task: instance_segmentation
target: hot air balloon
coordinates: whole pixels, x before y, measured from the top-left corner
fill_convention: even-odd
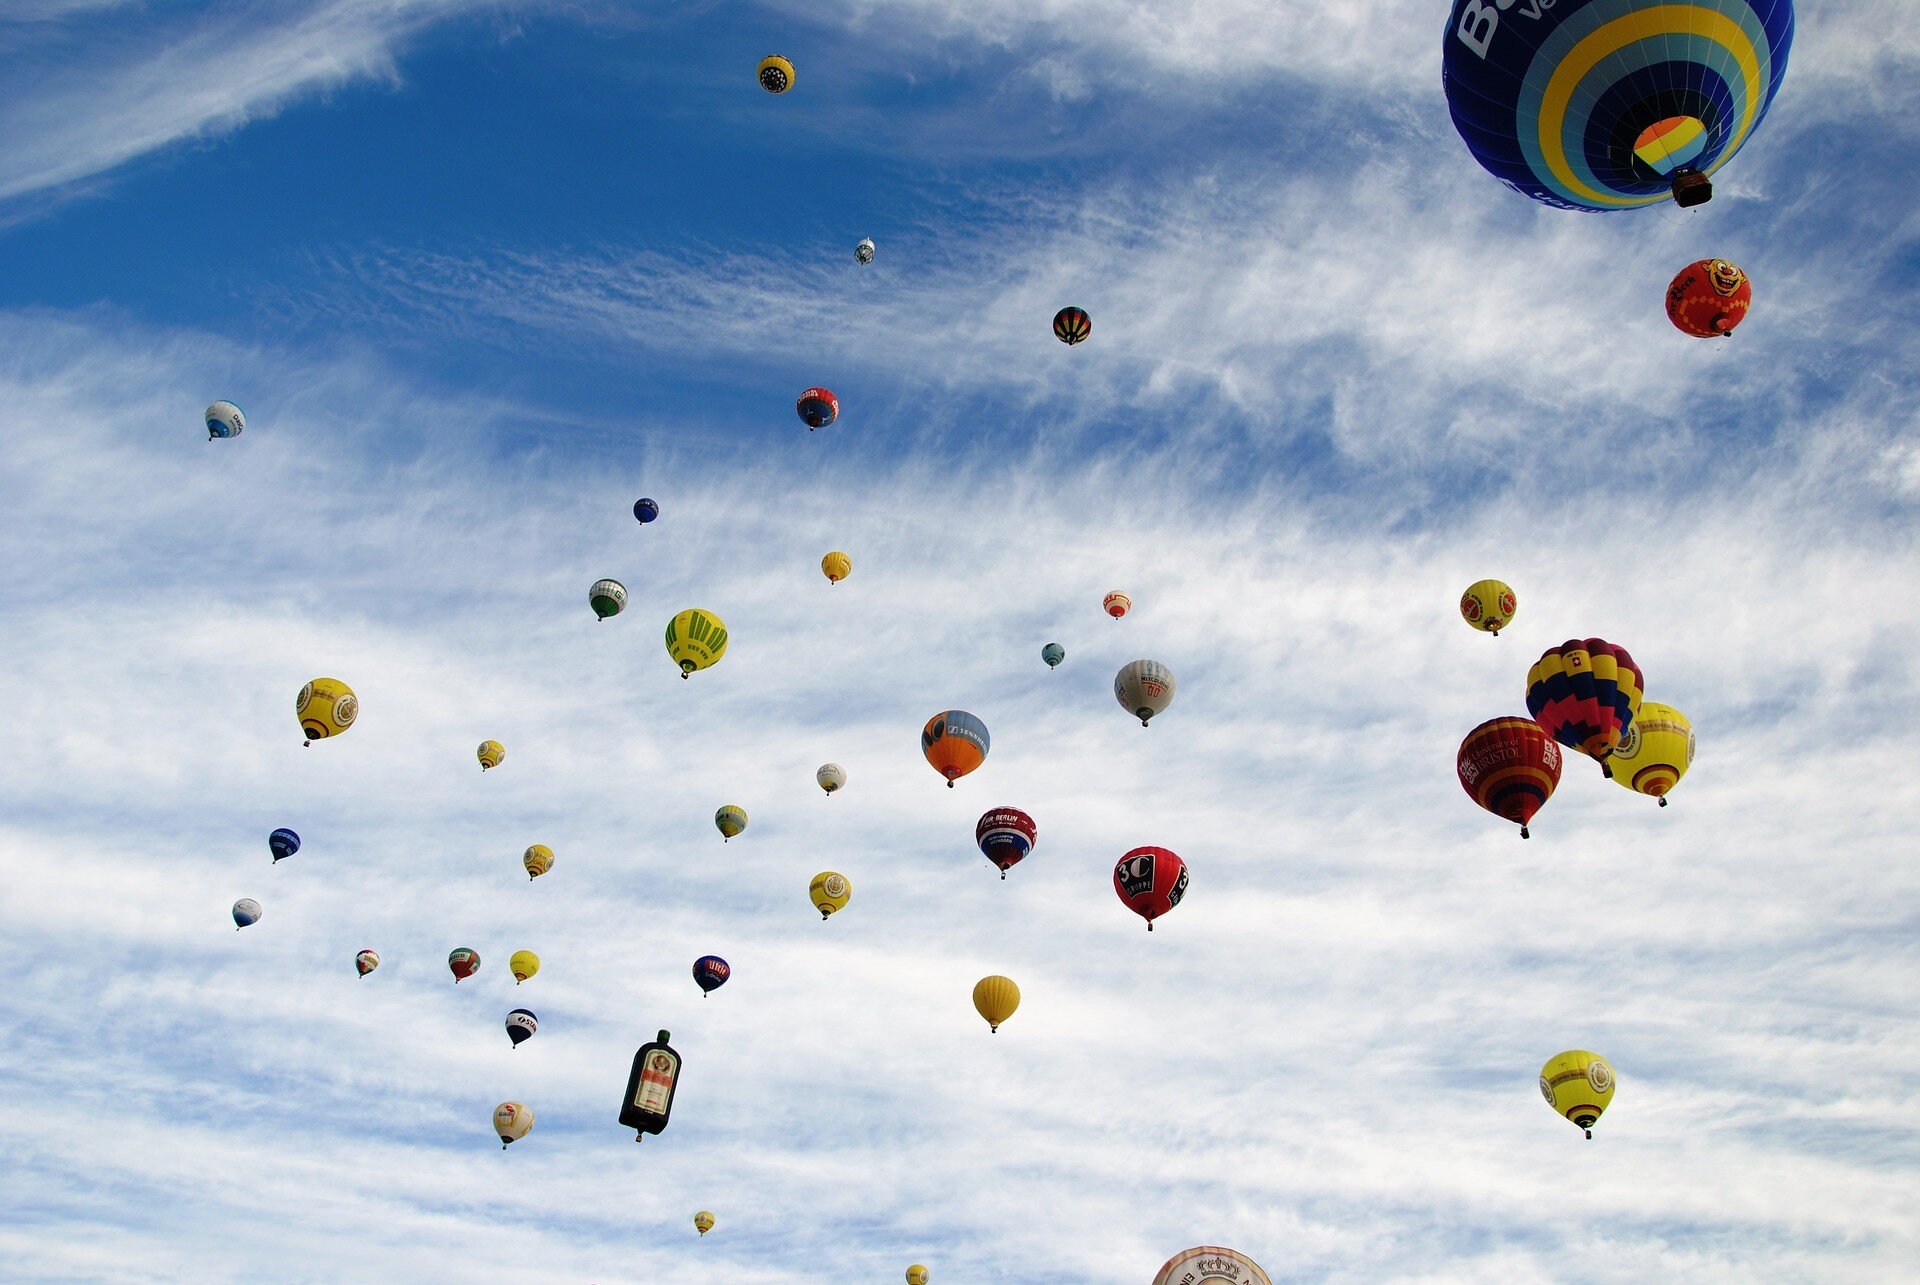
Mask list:
[[[1268,1274],[1248,1257],[1234,1250],[1218,1246],[1197,1246],[1181,1252],[1169,1260],[1155,1276],[1152,1285],[1273,1285]]]
[[[1767,111],[1786,69],[1795,20],[1792,0],[1571,0],[1511,7],[1493,0],[1455,0],[1444,37],[1443,82],[1454,123],[1478,163],[1515,190],[1552,207],[1593,212],[1651,205],[1671,194],[1684,208],[1710,199],[1710,176],[1744,145]]]
[[[518,985],[537,974],[540,968],[540,962],[536,953],[523,949],[513,953],[510,958],[510,969]]]
[[[715,665],[724,655],[728,645],[728,633],[724,624],[716,615],[702,609],[688,609],[680,612],[669,622],[665,635],[665,644],[670,656],[681,668],[683,680],[692,673]]]
[[[594,583],[589,590],[590,605],[600,621],[619,614],[627,604],[628,594],[623,584],[613,579],[602,579]]]
[[[839,404],[836,396],[831,390],[821,387],[813,387],[802,391],[796,404],[798,414],[808,426],[810,431],[834,424],[839,412]]]
[[[743,832],[748,825],[748,815],[743,809],[735,805],[725,805],[716,811],[714,819],[716,826],[723,835],[723,841],[727,841]]]
[[[271,831],[269,838],[269,845],[273,863],[297,853],[301,847],[300,836],[292,829],[283,827]]]
[[[991,975],[979,980],[973,990],[973,1003],[980,1016],[990,1024],[990,1033],[997,1033],[998,1025],[1007,1020],[1017,1009],[1020,1002],[1020,992],[1017,984],[1005,976]]]
[[[353,725],[358,713],[357,697],[350,687],[338,679],[323,677],[312,680],[303,686],[297,699],[296,712],[308,745],[313,741],[341,735]]]
[[[259,921],[263,912],[259,902],[250,898],[242,898],[233,903],[231,913],[236,926],[236,931]]]
[[[1050,670],[1056,668],[1065,658],[1065,650],[1060,644],[1051,642],[1043,646],[1041,653],[1042,659],[1048,666]]]
[[[1699,260],[1681,270],[1671,281],[1666,296],[1666,311],[1673,325],[1687,335],[1702,338],[1729,337],[1748,312],[1752,295],[1751,281],[1740,268],[1724,259]]]
[[[493,1127],[503,1143],[503,1150],[514,1141],[524,1138],[534,1125],[534,1114],[531,1108],[516,1102],[503,1102],[497,1106],[493,1114]]]
[[[876,252],[875,244],[871,238],[864,238],[855,246],[856,261],[863,265],[870,264],[874,259]]]
[[[1151,718],[1168,708],[1175,693],[1175,680],[1170,670],[1160,662],[1142,659],[1131,662],[1119,670],[1114,681],[1114,693],[1121,706],[1140,719],[1144,728]]]
[[[821,913],[824,920],[845,906],[850,899],[850,882],[838,872],[824,871],[815,875],[810,883],[809,892],[812,902]]]
[[[620,1124],[636,1130],[636,1141],[641,1141],[646,1134],[659,1134],[668,1124],[683,1059],[669,1044],[669,1031],[659,1030],[656,1040],[645,1043],[636,1050],[619,1117]]]
[[[843,788],[847,779],[846,771],[839,764],[830,762],[822,765],[816,770],[816,783],[829,795]]]
[[[785,57],[780,55],[769,55],[761,60],[757,72],[758,81],[766,91],[775,95],[787,92],[792,86],[795,76],[793,64]]]
[[[1560,743],[1584,752],[1601,764],[1605,776],[1613,775],[1606,763],[1639,708],[1644,682],[1640,671],[1626,650],[1597,639],[1570,640],[1545,652],[1529,671],[1527,682],[1527,704],[1530,714]]]
[[[1517,610],[1517,601],[1512,589],[1500,580],[1479,580],[1467,588],[1460,601],[1460,613],[1467,623],[1473,627],[1496,636],[1513,618]]]
[[[1539,1086],[1548,1104],[1557,1112],[1582,1129],[1590,1141],[1592,1127],[1610,1103],[1615,1087],[1615,1075],[1610,1065],[1598,1055],[1583,1049],[1559,1053],[1547,1062],[1541,1070]]]
[[[355,960],[355,965],[359,976],[363,977],[376,969],[380,963],[378,953],[371,949],[364,949],[357,953]]]
[[[212,403],[206,408],[204,419],[210,441],[235,437],[245,429],[245,419],[240,407],[229,401],[219,400]]]
[[[1521,825],[1521,838],[1529,837],[1528,822],[1552,795],[1561,776],[1562,756],[1558,746],[1534,719],[1505,717],[1486,721],[1471,731],[1461,743],[1457,758],[1457,775],[1464,790],[1483,809]]]
[[[1108,615],[1117,620],[1128,614],[1132,605],[1130,597],[1122,591],[1115,590],[1109,592],[1103,600],[1103,608]]]
[[[1695,737],[1690,724],[1681,712],[1667,704],[1643,702],[1609,761],[1614,780],[1627,789],[1657,798],[1661,807],[1667,806],[1666,795],[1687,772],[1695,751]]]
[[[1091,325],[1089,316],[1082,308],[1069,306],[1058,311],[1053,320],[1053,332],[1060,341],[1070,346],[1080,344],[1090,335]]]
[[[529,875],[530,880],[545,874],[551,869],[554,862],[554,854],[550,848],[542,844],[535,844],[528,847],[523,855],[523,864]]]
[[[1171,851],[1156,847],[1140,847],[1128,852],[1116,864],[1113,880],[1117,896],[1135,913],[1146,919],[1149,932],[1153,927],[1153,921],[1179,904],[1187,891],[1189,879],[1185,862]]]
[[[449,952],[448,964],[456,983],[475,974],[482,963],[477,951],[462,947]]]
[[[930,765],[945,777],[949,788],[953,788],[956,779],[977,769],[987,756],[990,744],[988,730],[981,720],[966,711],[948,710],[934,716],[924,727],[921,738],[923,753]]]
[[[976,826],[976,843],[992,864],[999,868],[1003,881],[1008,870],[1030,854],[1037,837],[1037,827],[1032,817],[1022,811],[1009,807],[1000,807],[989,810],[981,816]]]
[[[822,558],[821,569],[830,582],[836,584],[850,574],[852,566],[850,557],[842,551],[831,551]]]
[[[703,992],[703,997],[726,983],[730,976],[730,967],[724,959],[713,955],[707,955],[696,960],[692,968],[693,977]]]
[[[715,1225],[715,1216],[709,1211],[701,1210],[694,1217],[694,1224],[700,1236],[704,1237]]]
[[[483,771],[499,766],[504,759],[504,747],[499,741],[485,740],[478,747],[477,756]]]
[[[641,498],[634,503],[633,513],[637,521],[643,524],[652,523],[659,515],[660,511],[658,503],[650,498]]]
[[[930,1277],[930,1271],[923,1265],[916,1264],[909,1266],[906,1270],[906,1279],[907,1285],[929,1285]]]
[[[509,1013],[505,1020],[505,1028],[513,1047],[517,1048],[519,1044],[534,1036],[538,1029],[538,1021],[535,1013],[523,1008],[516,1008]]]

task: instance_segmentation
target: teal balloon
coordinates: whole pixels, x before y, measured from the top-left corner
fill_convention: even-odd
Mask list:
[[[1041,654],[1043,660],[1050,669],[1057,667],[1064,659],[1066,653],[1063,647],[1057,643],[1048,643],[1043,648]]]

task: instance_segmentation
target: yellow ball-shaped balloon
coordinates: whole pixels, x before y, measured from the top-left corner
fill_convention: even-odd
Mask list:
[[[906,1271],[906,1280],[909,1285],[927,1285],[930,1280],[929,1270],[923,1265],[916,1264],[908,1267]]]
[[[694,672],[711,666],[724,656],[728,645],[728,635],[725,625],[716,615],[701,609],[688,609],[680,612],[670,621],[665,634],[665,644],[670,656],[681,667],[683,679]]]
[[[831,551],[822,558],[821,569],[830,582],[836,583],[850,575],[852,564],[849,555],[841,551]]]
[[[540,969],[540,960],[534,952],[523,949],[515,952],[510,958],[510,968],[518,984],[537,974]]]
[[[1489,579],[1476,582],[1465,591],[1460,602],[1460,614],[1474,628],[1496,635],[1512,620],[1517,610],[1517,600],[1511,587],[1501,581]]]
[[[795,70],[791,61],[782,55],[769,55],[760,62],[757,73],[759,82],[769,93],[778,94],[787,92],[793,85],[795,78]]]
[[[542,844],[533,844],[523,854],[523,864],[531,878],[536,878],[550,871],[554,861],[554,854],[550,848]]]
[[[335,678],[321,677],[312,680],[303,686],[297,699],[297,714],[308,743],[342,734],[352,726],[357,717],[358,707],[357,696],[347,684]]]
[[[483,771],[499,766],[504,759],[505,749],[500,742],[488,739],[478,746],[477,755]]]
[[[1687,772],[1696,748],[1695,736],[1687,718],[1672,706],[1643,700],[1609,761],[1613,780],[1624,787],[1658,799],[1661,806],[1666,806],[1666,795]]]
[[[978,981],[973,991],[973,1002],[980,1015],[990,1023],[990,1033],[997,1033],[997,1027],[1014,1013],[1020,1002],[1020,992],[1016,983],[1004,976],[992,975]]]
[[[701,1210],[694,1217],[694,1224],[698,1232],[702,1237],[714,1227],[716,1219],[710,1211]]]
[[[812,902],[825,919],[844,907],[850,899],[851,891],[850,881],[842,874],[832,871],[824,871],[815,875],[811,881],[809,891]]]
[[[1591,1129],[1611,1101],[1615,1087],[1615,1075],[1610,1065],[1597,1054],[1583,1050],[1572,1050],[1556,1055],[1545,1064],[1540,1072],[1539,1086],[1549,1105],[1592,1137]]]

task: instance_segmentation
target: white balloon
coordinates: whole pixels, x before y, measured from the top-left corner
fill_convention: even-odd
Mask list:
[[[1114,681],[1115,696],[1121,706],[1141,719],[1144,727],[1153,716],[1164,711],[1170,704],[1175,693],[1175,679],[1170,670],[1160,662],[1144,659],[1129,663],[1118,672]]]

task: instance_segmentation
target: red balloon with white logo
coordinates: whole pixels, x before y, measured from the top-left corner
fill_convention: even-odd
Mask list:
[[[1120,859],[1114,870],[1114,884],[1117,895],[1135,913],[1146,919],[1149,932],[1153,927],[1153,921],[1179,904],[1187,891],[1189,881],[1187,867],[1181,858],[1167,849],[1156,847],[1140,847],[1129,852]]]
[[[1000,870],[1003,881],[1008,870],[1030,854],[1037,837],[1037,827],[1032,817],[1020,810],[1007,807],[997,807],[983,814],[976,825],[976,841],[982,852]]]

